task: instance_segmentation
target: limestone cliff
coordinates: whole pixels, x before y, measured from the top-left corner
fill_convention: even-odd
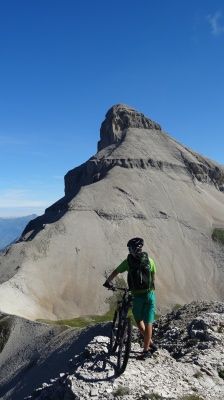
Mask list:
[[[224,296],[224,257],[223,248],[212,240],[213,227],[224,227],[224,168],[217,163],[206,158],[185,147],[161,129],[159,125],[135,110],[124,105],[116,105],[109,110],[101,127],[98,152],[85,163],[69,171],[65,176],[65,196],[46,210],[45,214],[32,221],[24,230],[21,240],[5,252],[0,258],[0,307],[2,311],[16,314],[30,318],[48,318],[52,319],[76,316],[82,314],[103,313],[106,309],[105,298],[107,294],[102,286],[105,271],[115,268],[127,255],[126,242],[133,236],[139,235],[145,238],[145,249],[155,260],[157,267],[157,282],[158,306],[160,310],[177,303],[182,304],[191,300],[222,300]]]

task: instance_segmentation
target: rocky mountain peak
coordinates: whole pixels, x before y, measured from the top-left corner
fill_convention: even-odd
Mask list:
[[[100,140],[98,143],[98,151],[99,151],[111,144],[118,143],[122,140],[125,134],[125,130],[129,128],[152,129],[161,130],[160,125],[146,117],[143,114],[128,106],[123,104],[118,104],[111,107],[106,114],[106,117],[101,126],[100,133]]]
[[[102,314],[108,311],[108,305],[105,301],[107,295],[103,286],[105,270],[113,270],[127,255],[126,244],[131,237],[140,236],[145,239],[145,250],[151,254],[158,266],[158,304],[161,312],[174,304],[183,304],[189,300],[224,300],[224,256],[223,247],[213,239],[213,231],[217,228],[222,230],[224,226],[223,194],[224,190],[224,168],[181,144],[141,114],[124,105],[116,105],[109,110],[101,129],[101,146],[109,144],[85,162],[67,172],[65,176],[65,196],[47,208],[44,215],[40,216],[28,224],[18,242],[0,254],[0,297],[1,311],[33,319],[65,319],[83,315],[91,315]]]

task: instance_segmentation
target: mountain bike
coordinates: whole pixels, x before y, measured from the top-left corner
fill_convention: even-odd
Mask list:
[[[129,289],[111,286],[111,290],[115,291],[119,290],[124,292],[122,298],[117,303],[117,307],[115,311],[111,328],[110,337],[109,350],[109,354],[116,357],[116,371],[118,375],[122,374],[125,370],[128,362],[129,356],[131,349],[131,344],[132,326],[130,317],[128,316],[128,312],[132,305],[132,296]]]

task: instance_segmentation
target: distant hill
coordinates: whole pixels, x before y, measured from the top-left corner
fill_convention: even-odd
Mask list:
[[[15,241],[18,237],[19,238],[29,221],[37,217],[37,215],[35,214],[34,214],[26,216],[13,218],[0,218],[0,250],[4,248],[8,245]]]

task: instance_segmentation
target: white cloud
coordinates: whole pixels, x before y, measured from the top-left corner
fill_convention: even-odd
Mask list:
[[[207,19],[210,25],[212,34],[215,36],[218,36],[224,33],[224,24],[222,14],[219,10],[212,15],[208,15]]]
[[[44,214],[45,208],[39,208],[33,207],[35,208],[23,207],[4,207],[0,207],[0,216],[1,218],[5,218],[20,217],[29,215],[34,214],[40,215]]]
[[[23,139],[20,138],[20,137],[9,135],[4,134],[0,134],[0,146],[12,146],[25,145],[27,142]]]
[[[30,191],[23,189],[6,189],[8,190],[4,190],[0,191],[0,208],[19,207],[36,207],[43,208],[48,206],[49,204],[48,202],[41,200],[37,200],[32,198],[32,194]]]

